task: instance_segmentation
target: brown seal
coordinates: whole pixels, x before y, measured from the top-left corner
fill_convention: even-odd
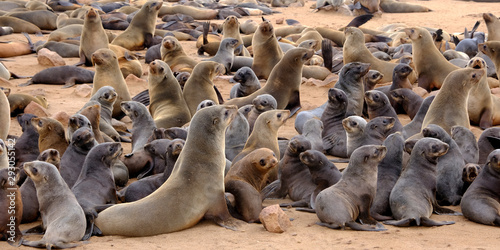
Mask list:
[[[437,226],[454,224],[454,221],[444,221],[440,222],[432,220],[429,218],[433,212],[438,213],[456,213],[452,210],[440,207],[437,203],[436,196],[436,177],[437,171],[436,166],[438,159],[448,151],[448,144],[434,138],[423,138],[415,142],[415,140],[408,140],[405,144],[405,151],[411,153],[409,161],[407,165],[403,170],[390,195],[389,200],[392,213],[395,220],[388,220],[383,223],[396,226],[407,227],[412,225],[423,226]]]
[[[10,105],[7,97],[4,92],[5,91],[0,91],[0,139],[5,140],[6,140],[9,132],[10,126]]]
[[[159,16],[162,16],[168,14],[184,14],[192,17],[196,20],[209,20],[217,18],[218,10],[214,9],[208,9],[196,8],[191,6],[183,5],[176,5],[174,6],[164,6],[160,9]]]
[[[68,142],[66,140],[65,131],[63,126],[60,122],[56,120],[51,118],[44,117],[42,118],[32,118],[31,121],[33,125],[37,130],[39,134],[39,152],[42,152],[47,149],[52,148],[56,149],[62,156],[68,146]]]
[[[497,76],[500,75],[500,52],[499,54],[500,46],[500,39],[497,40],[499,41],[492,41],[488,40],[487,42],[479,44],[478,47],[479,51],[483,53],[489,57],[494,63],[496,70]]]
[[[152,46],[152,39],[154,34],[156,21],[158,14],[163,2],[149,1],[143,5],[141,9],[135,15],[129,25],[127,29],[119,35],[113,40],[112,44],[121,46],[129,50],[139,50]]]
[[[23,235],[20,230],[21,221],[23,214],[23,205],[21,197],[21,192],[15,181],[16,177],[10,175],[11,170],[7,168],[0,169],[0,208],[3,211],[0,216],[0,240],[4,240],[13,246],[19,246],[23,240],[22,237]]]
[[[194,226],[203,218],[214,219],[216,223],[227,228],[235,229],[237,222],[228,212],[224,194],[224,187],[223,183],[225,162],[224,147],[224,131],[239,110],[234,106],[217,105],[201,109],[194,115],[190,124],[188,136],[184,147],[175,165],[171,177],[160,188],[150,195],[136,202],[115,205],[101,212],[95,222],[104,235],[147,236],[179,231]],[[203,194],[195,200],[192,195]],[[143,213],[146,208],[151,212]],[[180,212],[186,216],[177,216]],[[207,142],[212,146],[206,147]],[[206,154],[199,154],[200,150]]]
[[[150,63],[148,80],[150,100],[149,110],[155,122],[157,128],[161,128],[180,127],[189,122],[191,118],[191,115],[183,96],[182,91],[178,82],[174,76],[167,63],[159,60],[156,60]]]
[[[130,101],[131,99],[129,91],[125,81],[119,67],[118,61],[116,56],[114,52],[109,49],[98,49],[98,50],[92,54],[92,60],[95,64],[96,72],[94,76],[93,87],[91,95],[94,95],[97,91],[99,89],[104,86],[110,86],[114,88],[118,95],[117,99],[113,106],[113,118],[120,118],[124,115],[119,104],[123,101]]]
[[[36,25],[38,27],[43,30],[55,30],[57,27],[56,22],[57,18],[57,14],[55,14],[51,9],[50,11],[46,9],[44,10],[21,11],[12,11],[3,16],[15,17],[29,22]]]
[[[423,12],[427,12],[431,11],[430,9],[424,6],[417,5],[393,0],[380,0],[380,8],[384,11],[382,12],[393,13],[404,13]]]
[[[40,105],[44,108],[48,108],[48,103],[47,99],[43,96],[33,96],[28,94],[20,93],[11,93],[8,97],[10,108],[10,110],[11,116],[15,116],[19,114],[24,113],[24,109],[32,102],[34,102]]]
[[[105,31],[102,25],[101,19],[98,11],[94,8],[90,8],[87,12],[85,16],[84,21],[83,28],[80,40],[80,47],[79,52],[80,58],[80,62],[85,64],[87,66],[93,66],[91,57],[93,53],[99,49],[104,48],[109,48],[108,43],[108,39]]]
[[[41,227],[46,230],[42,239],[38,241],[23,241],[23,245],[35,247],[49,248],[53,247],[58,248],[77,247],[79,243],[72,243],[70,242],[80,241],[85,233],[85,216],[81,207],[78,203],[74,195],[64,182],[55,166],[49,163],[37,161],[25,163],[24,167],[25,171],[34,182],[37,191],[37,195],[40,206],[40,212],[42,219],[42,223]]]
[[[278,161],[273,151],[267,148],[261,148],[253,151],[231,167],[224,180],[225,191],[230,193],[235,196],[236,209],[244,221],[249,222],[259,222],[259,215],[262,209],[262,199],[260,192],[267,179],[267,175],[271,169],[277,166]]]
[[[500,150],[497,149],[490,153],[487,161],[484,167],[472,183],[465,193],[460,204],[463,215],[468,219],[475,222],[488,225],[500,226],[500,215],[499,210],[500,206],[499,199],[499,194],[496,189],[500,183]]]
[[[258,96],[264,94],[270,94],[277,100],[277,109],[290,109],[292,116],[300,107],[300,87],[302,76],[302,68],[305,61],[312,57],[314,51],[303,48],[296,48],[290,50],[284,55],[282,59],[273,69],[265,86],[248,96],[239,98],[232,99],[226,102],[226,104],[233,104],[239,107],[252,103],[252,100]]]
[[[480,69],[465,68],[452,71],[446,78],[439,92],[434,99],[429,107],[422,124],[422,128],[426,127],[430,124],[435,124],[440,126],[450,134],[451,128],[456,125],[460,125],[469,128],[470,124],[467,108],[467,100],[470,90],[478,84],[485,73],[484,70]]]
[[[334,229],[343,229],[347,226],[354,230],[373,231],[381,231],[386,229],[370,215],[370,207],[376,192],[377,182],[377,165],[385,157],[387,150],[385,146],[366,145],[355,150],[353,153],[348,165],[344,170],[340,179],[336,184],[320,192],[317,197],[315,205],[316,209],[316,213],[321,222],[319,225],[325,226]],[[357,223],[358,220],[364,224]]]
[[[169,36],[163,37],[162,44],[160,48],[161,60],[167,63],[170,67],[172,71],[177,72],[179,71],[184,72],[186,71],[190,73],[198,62],[188,55],[187,55],[179,41],[175,37]]]
[[[497,110],[495,110],[493,104],[493,99],[497,99],[491,95],[491,92],[488,84],[486,68],[487,68],[486,61],[480,57],[475,57],[468,61],[467,67],[477,69],[482,69],[484,73],[476,87],[472,88],[469,94],[467,101],[467,111],[471,122],[480,126],[481,129],[485,129],[494,125],[500,125],[493,123],[494,114],[492,113]]]
[[[20,33],[25,32],[31,34],[41,33],[41,29],[37,26],[27,21],[23,20],[19,18],[6,16],[0,16],[0,26],[8,26],[13,28],[15,34],[16,33]]]
[[[283,53],[279,45],[275,35],[273,26],[270,21],[263,21],[259,26],[257,30],[254,34],[252,40],[253,62],[251,67],[254,72],[259,79],[263,78],[265,79],[269,79],[272,70],[278,63],[281,59],[283,57]]]
[[[215,62],[208,61],[204,61],[197,64],[194,68],[190,76],[185,85],[182,93],[185,101],[190,111],[191,117],[195,114],[197,106],[204,100],[211,100],[218,104],[219,104],[219,100],[216,92],[214,88],[213,80],[216,76],[225,72],[224,67],[222,64]]]
[[[237,17],[233,15],[229,15],[231,16],[226,17],[225,21],[222,24],[222,31],[223,35],[222,39],[229,38],[234,38],[238,40],[238,42],[235,47],[237,47],[243,44],[243,40],[241,36],[240,29],[240,25],[239,21]],[[250,54],[247,49],[244,47],[239,55],[246,56],[250,56]]]
[[[459,68],[448,61],[446,59],[434,44],[434,41],[429,31],[423,28],[416,27],[414,28],[403,29],[412,41],[413,61],[415,67],[415,71],[418,72],[418,86],[430,91],[434,89],[440,89],[445,79],[450,72]]]
[[[490,13],[483,13],[483,18],[487,26],[488,34],[488,41],[500,41],[500,20],[494,14]]]

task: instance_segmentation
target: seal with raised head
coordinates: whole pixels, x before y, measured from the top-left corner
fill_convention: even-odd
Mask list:
[[[187,55],[179,41],[175,37],[171,36],[167,36],[163,38],[161,45],[162,44],[160,48],[161,60],[168,64],[172,71],[177,72],[191,72],[195,66],[198,62],[192,58],[188,55]]]
[[[14,147],[16,167],[19,167],[23,162],[27,162],[31,161],[36,160],[40,153],[38,145],[39,135],[37,130],[31,122],[31,118],[35,118],[36,116],[32,114],[25,113],[17,116],[17,120],[23,132],[20,137],[16,141]]]
[[[270,94],[277,100],[277,109],[290,109],[292,116],[300,107],[300,88],[302,76],[302,69],[304,62],[313,56],[313,50],[302,48],[295,48],[288,51],[272,70],[265,86],[248,96],[239,98],[232,99],[226,102],[226,104],[233,104],[239,107],[250,104],[255,97],[262,94]]]
[[[488,41],[500,41],[500,20],[494,14],[490,13],[483,13],[483,18],[486,24],[488,32]]]
[[[364,131],[367,124],[367,121],[363,118],[359,116],[350,116],[342,120],[342,125],[346,133],[346,153],[348,158],[355,149],[361,145],[363,138]]]
[[[388,97],[381,91],[375,90],[365,91],[365,101],[367,105],[367,110],[369,119],[373,119],[380,116],[386,116],[394,118],[395,120],[394,126],[392,128],[390,133],[396,132],[402,130],[403,126],[399,120],[398,116],[396,112],[390,102]]]
[[[322,132],[323,147],[326,153],[335,156],[345,158],[347,157],[347,136],[342,123],[345,118],[347,106],[348,106],[348,98],[344,91],[336,88],[330,88],[328,92],[328,100],[327,105],[321,117],[321,120],[324,128]]]
[[[34,182],[37,192],[37,196],[40,206],[40,212],[42,219],[42,228],[46,230],[42,239],[38,241],[30,241],[24,240],[22,244],[27,246],[47,248],[55,247],[60,248],[75,247],[79,244],[70,242],[80,241],[84,235],[86,226],[84,213],[81,207],[78,203],[74,195],[61,177],[56,167],[49,163],[39,161],[29,162],[24,164],[24,170]]]
[[[65,132],[64,128],[60,122],[54,119],[46,117],[40,118],[32,118],[31,121],[33,125],[37,130],[39,135],[39,139],[38,144],[40,153],[47,149],[52,148],[56,149],[62,156],[69,144],[66,139]]]
[[[284,55],[279,45],[274,32],[274,28],[270,21],[263,21],[259,26],[253,36],[252,41],[252,47],[253,55],[254,59],[251,67],[254,72],[259,79],[263,78],[265,79],[269,79],[273,68],[277,65]],[[291,71],[287,72],[290,73]]]
[[[268,174],[271,169],[277,166],[278,162],[273,151],[267,148],[261,148],[255,150],[243,158],[231,167],[224,180],[225,191],[235,195],[235,205],[236,209],[244,221],[249,222],[259,222],[259,215],[262,209],[262,198],[260,192],[267,179],[266,175]]]
[[[239,97],[243,97],[251,94],[261,88],[261,85],[259,80],[253,71],[250,67],[244,66],[236,71],[234,75],[230,80],[231,83],[237,83],[230,89],[230,99]]]
[[[433,212],[440,213],[454,213],[454,211],[440,207],[437,203],[435,194],[436,190],[436,176],[437,172],[436,165],[439,157],[445,154],[448,150],[448,144],[434,138],[423,138],[417,141],[411,140],[405,142],[405,151],[411,153],[409,162],[403,170],[390,195],[389,200],[392,213],[395,220],[388,220],[383,223],[396,226],[410,226],[414,224],[418,226],[437,226],[455,224],[451,221],[444,221],[440,222],[432,220],[429,218]]]
[[[381,231],[386,229],[370,215],[370,207],[375,195],[377,184],[377,166],[381,160],[385,157],[387,150],[385,146],[366,145],[355,150],[348,165],[344,170],[340,179],[336,184],[320,192],[316,199],[316,213],[321,222],[319,225],[325,226],[334,229],[343,229],[347,226],[354,230],[373,231]],[[356,222],[360,220],[363,224]]]
[[[157,128],[161,128],[180,127],[189,122],[191,118],[190,112],[182,94],[180,86],[167,63],[159,60],[156,60],[150,63],[148,80],[150,100],[149,110],[155,122]]]
[[[499,211],[500,205],[499,201],[500,195],[497,188],[500,183],[500,150],[497,149],[490,153],[488,157],[487,162],[479,174],[472,183],[465,193],[460,204],[463,215],[468,219],[475,222],[488,225],[500,226],[500,215]]]
[[[119,35],[113,40],[112,44],[121,46],[129,50],[140,50],[145,47],[147,48],[153,45],[152,42],[154,34],[156,21],[159,11],[162,6],[163,2],[159,1],[149,1],[142,6],[140,10],[136,13],[127,29]]]
[[[390,91],[389,94],[390,98],[396,106],[401,107],[408,116],[413,120],[417,114],[421,106],[424,99],[413,91],[413,90],[405,88],[395,89]]]
[[[86,157],[90,150],[97,145],[97,141],[95,140],[93,132],[87,127],[83,127],[76,130],[74,134],[72,135],[71,142],[66,151],[61,157],[61,161],[60,174],[64,181],[65,181],[69,188],[72,188],[76,182],[81,172]]]
[[[238,40],[234,38],[224,38],[220,43],[219,48],[215,56],[209,59],[203,60],[204,61],[212,61],[217,62],[221,64],[225,67],[225,73],[228,75],[232,74],[231,73],[231,69],[233,64],[234,56],[234,52],[238,42]]]
[[[92,60],[95,65],[96,72],[94,76],[93,86],[92,93],[92,97],[102,86],[110,86],[114,88],[118,95],[118,96],[113,106],[113,118],[122,118],[124,114],[123,113],[120,107],[120,103],[123,101],[127,101],[131,100],[130,94],[128,88],[121,72],[119,66],[116,54],[110,49],[103,48],[98,50],[92,54]]]
[[[363,79],[368,72],[370,68],[370,64],[366,63],[356,62],[352,62],[350,63],[346,63],[342,68],[339,73],[339,79],[334,87],[343,91],[347,96],[349,100],[347,105],[346,116],[355,115],[361,116],[363,111],[364,97],[364,92],[365,94]]]
[[[271,95],[269,94],[264,94],[257,96],[253,101],[252,99],[252,104],[253,106],[247,116],[247,118],[249,125],[249,132],[251,133],[255,124],[255,122],[258,117],[258,116],[267,111],[277,109],[277,102],[275,98]]]
[[[459,69],[451,72],[444,81],[439,92],[431,103],[422,123],[422,127],[424,128],[431,124],[439,125],[449,133],[451,132],[451,126],[460,125],[469,128],[470,126],[470,121],[467,109],[467,100],[471,89],[478,84],[485,73],[483,69],[464,68],[466,69]]]
[[[99,49],[104,48],[109,48],[108,44],[108,40],[105,29],[103,28],[100,16],[98,11],[93,8],[89,8],[85,16],[84,21],[83,28],[80,40],[80,46],[79,51],[80,59],[80,63],[83,63],[87,66],[93,66],[91,57],[93,53]]]
[[[95,222],[96,226],[102,231],[103,235],[146,236],[161,234],[182,230],[194,226],[203,218],[212,219],[218,224],[227,228],[235,229],[237,222],[228,212],[224,194],[224,169],[226,160],[224,153],[224,133],[226,128],[233,119],[238,111],[235,106],[218,105],[205,108],[195,114],[190,124],[188,136],[184,147],[174,167],[171,177],[156,191],[150,195],[136,202],[115,205],[101,212]],[[149,209],[149,213],[144,213],[145,209]],[[208,141],[210,147],[205,146]],[[185,216],[177,216],[181,213]]]
[[[132,101],[126,101],[121,103],[121,108],[125,113],[132,121],[132,153],[133,153],[143,148],[146,143],[153,133],[153,131],[156,127],[154,121],[149,112],[147,108],[144,104],[138,102]]]

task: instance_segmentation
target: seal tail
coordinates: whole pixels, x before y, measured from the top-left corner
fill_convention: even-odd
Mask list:
[[[331,42],[330,40],[325,38],[325,40],[324,38],[321,45],[322,45],[321,49],[323,58],[324,60],[324,67],[326,67],[331,73],[333,66],[333,60],[332,62],[333,54]]]
[[[150,103],[149,90],[147,89],[138,94],[132,98],[132,101],[136,101],[141,103],[145,105],[146,106],[148,106]]]
[[[345,26],[347,27],[358,27],[364,24],[373,18],[373,14],[364,14],[366,15],[361,15],[354,18],[350,23]]]

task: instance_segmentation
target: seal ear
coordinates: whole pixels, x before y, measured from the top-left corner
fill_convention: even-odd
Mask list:
[[[215,125],[219,123],[219,118],[217,117],[213,119],[213,125]]]
[[[411,153],[415,145],[418,140],[416,139],[410,139],[412,140],[407,140],[405,143],[404,148],[405,152],[409,153],[407,154],[411,154]]]
[[[369,155],[367,155],[364,157],[364,161],[365,163],[368,162],[369,158]]]
[[[50,131],[52,131],[52,126],[50,123],[48,126],[47,124],[47,129]]]

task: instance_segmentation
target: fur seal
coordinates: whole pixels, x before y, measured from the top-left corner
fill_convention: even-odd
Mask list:
[[[275,66],[270,74],[265,86],[248,96],[239,98],[232,99],[226,102],[226,104],[233,104],[239,107],[250,104],[255,97],[262,94],[270,94],[275,98],[278,104],[276,109],[290,109],[292,116],[300,107],[300,88],[302,72],[302,68],[305,61],[312,57],[314,51],[303,48],[294,48],[296,49],[289,50]]]
[[[226,157],[229,161],[233,161],[233,160],[243,149],[249,136],[250,132],[248,120],[245,117],[246,109],[243,107],[238,110],[238,113],[226,130],[225,137],[225,151]]]
[[[422,102],[418,111],[410,123],[406,124],[403,128],[402,133],[405,139],[407,139],[412,136],[416,134],[421,133],[420,132],[422,128],[422,123],[429,108],[431,104],[435,97],[436,96],[430,96],[425,98]]]
[[[156,128],[154,121],[149,112],[147,108],[141,103],[133,101],[127,101],[121,103],[121,108],[126,115],[129,116],[132,121],[132,154],[143,148],[146,143],[153,133],[153,129]]]
[[[356,121],[351,119],[349,123],[343,123],[345,128],[348,133],[347,148],[347,153],[350,158],[353,151],[358,148],[365,145],[382,145],[387,136],[390,134],[395,123],[395,118],[383,116],[379,116],[369,121],[360,135],[356,128],[354,131],[358,135],[354,138],[348,135],[354,133],[349,131],[348,131]],[[362,122],[357,125],[362,124]]]
[[[261,88],[261,84],[260,84],[259,80],[251,68],[244,66],[236,71],[234,75],[230,80],[231,83],[237,83],[230,89],[230,99],[235,98],[247,96],[251,94]]]
[[[494,14],[490,13],[483,13],[483,18],[486,24],[488,32],[488,41],[500,41],[500,22],[498,18]]]
[[[364,131],[368,122],[363,118],[359,116],[350,116],[342,120],[342,124],[344,129],[346,133],[346,154],[348,158],[356,148],[360,146],[363,139]]]
[[[491,96],[491,92],[488,83],[486,70],[487,66],[485,60],[479,57],[475,57],[468,61],[467,67],[475,69],[482,69],[484,73],[476,87],[472,88],[469,94],[469,98],[467,100],[467,110],[469,117],[470,121],[474,124],[478,124],[483,130],[494,125],[498,125],[498,118],[495,124],[493,119],[496,118],[494,112],[496,111],[494,106],[493,99],[494,97]]]
[[[415,68],[415,70],[418,74],[418,86],[430,91],[434,89],[440,89],[449,73],[460,68],[447,61],[446,59],[437,48],[434,44],[433,38],[427,29],[415,27],[416,28],[410,28],[404,29],[405,33],[409,36],[412,41],[413,61]]]
[[[401,88],[412,89],[412,83],[408,80],[409,75],[414,71],[409,65],[404,63],[399,63],[394,69],[392,77],[392,84],[389,86],[384,86],[376,88],[376,90],[381,91],[388,97],[392,107],[394,108],[397,113],[402,113],[402,107],[396,104],[396,102],[392,99],[390,95],[390,91]]]
[[[0,26],[7,26],[12,27],[14,33],[20,33],[25,32],[29,34],[37,34],[41,33],[41,29],[37,26],[34,24],[16,17],[6,16],[1,16],[0,19]]]
[[[34,102],[38,104],[44,108],[48,108],[48,103],[46,98],[43,96],[33,96],[28,94],[20,93],[13,93],[8,95],[8,97],[11,115],[11,116],[15,116],[21,113],[24,113],[24,109],[32,102]]]
[[[430,137],[438,139],[449,145],[447,152],[439,158],[440,160],[436,163],[437,168],[436,183],[437,181],[436,192],[436,199],[439,205],[447,206],[450,205],[459,205],[462,195],[463,182],[461,176],[462,176],[463,168],[466,164],[461,154],[460,149],[457,144],[446,131],[437,125],[431,124],[427,127],[422,129],[422,135],[425,137]]]
[[[92,97],[102,86],[110,86],[114,88],[118,95],[118,96],[113,106],[113,111],[112,118],[122,118],[124,114],[120,106],[121,102],[131,100],[130,94],[127,86],[119,67],[117,58],[115,53],[109,49],[102,48],[98,50],[92,54],[92,61],[95,65],[95,69],[96,69],[93,82]]]
[[[167,63],[159,60],[156,60],[150,63],[148,80],[150,100],[149,110],[153,118],[157,128],[161,128],[180,127],[189,122],[191,118],[190,111],[184,99],[180,86]]]
[[[187,55],[179,41],[175,37],[169,36],[163,37],[162,44],[160,48],[161,60],[167,63],[170,67],[173,72],[180,72],[178,71],[185,72],[183,71],[191,72],[198,62],[192,58],[188,55]]]
[[[37,129],[39,135],[39,139],[38,143],[39,147],[39,152],[42,152],[47,149],[52,148],[56,149],[62,156],[68,146],[68,142],[66,140],[65,132],[64,128],[60,122],[54,119],[46,117],[41,118],[31,118],[32,125]]]
[[[365,91],[365,101],[367,104],[367,111],[370,119],[374,119],[376,117],[383,116],[387,116],[391,117],[395,119],[394,125],[389,133],[397,132],[402,130],[403,126],[399,120],[395,110],[391,105],[389,99],[382,91],[375,90]]]
[[[36,116],[32,114],[25,114],[16,116],[18,122],[21,127],[23,133],[21,135],[16,141],[14,147],[16,167],[20,167],[22,163],[31,161],[36,160],[40,153],[38,145],[39,135],[37,130],[31,122],[31,118],[35,118]]]
[[[236,209],[244,221],[249,222],[259,222],[259,215],[262,209],[262,198],[260,193],[262,186],[264,186],[267,179],[266,176],[271,169],[277,166],[278,162],[273,151],[267,148],[261,148],[253,151],[247,155],[231,167],[224,180],[225,191],[235,195],[235,205]]]
[[[478,140],[479,152],[479,158],[478,163],[481,164],[485,164],[487,160],[488,155],[494,150],[500,147],[499,141],[500,137],[500,128],[496,127],[490,127],[482,132]]]
[[[339,79],[334,87],[343,91],[347,96],[349,100],[347,104],[346,116],[355,115],[361,116],[363,111],[364,97],[365,90],[364,89],[363,78],[368,72],[370,68],[370,64],[366,63],[356,62],[352,62],[350,63],[346,63],[342,68],[339,73]]]
[[[231,69],[233,64],[234,56],[234,52],[238,42],[238,40],[234,38],[226,38],[221,41],[217,52],[214,57],[202,61],[210,61],[217,62],[221,64],[225,67],[225,70],[226,74],[230,75],[231,73]]]
[[[385,157],[387,150],[385,146],[366,145],[355,150],[348,165],[344,170],[340,179],[336,184],[320,192],[316,199],[316,213],[321,222],[319,225],[325,226],[334,229],[343,229],[347,226],[354,230],[373,231],[381,231],[386,229],[370,215],[370,207],[376,192],[377,182],[377,166],[381,160]],[[361,221],[361,224],[356,221]]]
[[[66,151],[62,156],[61,159],[60,175],[66,183],[69,188],[71,189],[77,181],[83,167],[86,157],[91,149],[97,145],[98,145],[90,128],[87,127],[83,127],[76,130],[72,136],[71,142]]]
[[[29,241],[25,240],[21,243],[26,246],[37,247],[45,247],[49,248],[54,247],[60,248],[75,247],[79,245],[78,243],[72,243],[70,242],[80,241],[85,233],[85,216],[81,207],[78,203],[74,195],[67,186],[54,165],[45,162],[37,161],[25,163],[24,167],[25,171],[34,182],[37,191],[37,195],[40,206],[40,212],[42,219],[42,226],[45,231],[43,238],[38,241]]]
[[[479,150],[478,143],[475,136],[470,129],[458,125],[451,128],[451,135],[452,139],[456,142],[459,148],[465,162],[468,163],[478,163],[479,159]]]
[[[448,150],[448,144],[434,138],[422,138],[415,143],[415,141],[407,141],[405,144],[405,151],[411,153],[409,162],[402,172],[400,177],[391,192],[389,199],[391,210],[395,220],[389,220],[384,222],[384,224],[399,226],[410,226],[414,224],[418,226],[437,226],[454,224],[454,221],[444,221],[440,222],[432,220],[429,218],[433,212],[438,213],[454,213],[454,211],[440,207],[437,203],[435,195],[436,189],[436,175],[437,171],[436,166],[439,157],[445,154]]]
[[[498,201],[499,199],[499,194],[496,187],[500,184],[499,172],[500,168],[500,150],[495,150],[489,154],[487,162],[481,172],[467,190],[464,195],[460,204],[464,217],[472,221],[483,224],[488,225],[500,226],[500,215],[498,209],[500,205]]]
[[[484,70],[468,68],[452,71],[446,78],[439,92],[429,107],[429,109],[422,123],[422,127],[424,128],[431,124],[439,125],[449,133],[451,132],[451,126],[460,125],[469,128],[470,124],[467,108],[467,100],[471,89],[478,84],[485,73]]]
[[[323,147],[326,153],[335,156],[345,158],[347,157],[347,148],[346,144],[347,136],[341,121],[346,117],[346,109],[348,105],[348,98],[343,90],[335,88],[330,88],[328,92],[328,100],[327,105],[321,117],[321,120],[324,128],[322,132]]]
[[[0,91],[0,139],[5,140],[7,139],[8,134],[10,127],[10,105],[7,97],[4,92],[5,91]]]
[[[342,173],[338,169],[322,152],[312,149],[304,152],[300,153],[299,157],[301,162],[307,166],[311,175],[313,183],[316,183],[316,188],[313,192],[311,196],[310,205],[312,209],[316,209],[315,203],[317,195],[323,190],[335,184],[341,179]]]
[[[103,235],[146,236],[172,232],[182,230],[194,226],[203,218],[212,219],[218,224],[234,230],[238,223],[228,212],[224,196],[224,186],[223,182],[225,161],[224,148],[224,132],[226,128],[233,119],[238,111],[235,106],[218,105],[202,109],[194,115],[190,124],[188,135],[185,145],[175,165],[171,177],[154,193],[136,202],[115,205],[101,212],[95,222],[96,226],[102,231]],[[204,143],[200,143],[199,137],[206,142],[210,142],[211,147],[206,147]],[[149,213],[143,214],[144,208],[150,209]],[[177,216],[181,211],[185,216],[181,217]],[[193,195],[199,198],[193,199]],[[203,155],[198,152],[205,152]]]
[[[80,40],[80,50],[79,48],[80,63],[84,63],[86,67],[87,66],[94,66],[91,58],[93,53],[99,49],[104,48],[109,49],[108,43],[108,39],[105,31],[102,25],[101,18],[98,11],[93,8],[89,8],[85,16],[84,21],[83,28]]]
[[[249,125],[249,132],[251,133],[253,130],[255,122],[259,115],[267,111],[277,109],[277,102],[275,98],[271,95],[267,94],[263,94],[258,96],[253,100],[252,99],[252,104],[253,106],[247,116],[247,118]]]
[[[430,9],[424,6],[418,5],[392,0],[380,0],[380,7],[384,12],[391,13],[404,13],[423,12],[427,12],[431,11]]]
[[[234,38],[238,40],[237,44],[234,46],[237,47],[243,44],[243,40],[241,36],[240,29],[240,25],[239,21],[237,17],[233,15],[229,15],[231,16],[226,17],[225,21],[222,24],[222,31],[223,35],[222,39],[229,38]],[[244,46],[242,50],[238,55],[249,57],[250,53],[248,51]]]
[[[463,191],[465,193],[472,183],[477,177],[480,173],[482,171],[483,167],[482,165],[471,163],[469,163],[464,166],[462,174],[462,181],[464,182]]]
[[[324,151],[323,149],[322,132],[324,128],[321,120],[314,118],[313,119],[309,119],[304,125],[302,135],[304,135],[311,143],[312,149],[315,150],[322,152]]]
[[[197,106],[201,101],[209,99],[213,101],[217,104],[219,104],[219,101],[217,93],[214,88],[213,79],[218,75],[224,73],[224,66],[220,63],[209,61],[205,61],[199,63],[194,67],[192,72],[184,87],[182,94],[191,114],[191,118],[195,114]]]
[[[159,10],[162,6],[163,2],[149,1],[143,5],[139,11],[135,15],[126,30],[119,35],[113,40],[112,45],[118,45],[132,51],[136,50],[140,50],[145,47],[147,48],[153,45],[152,40],[155,29],[155,25]]]
[[[86,121],[83,125],[86,126],[85,124],[88,120],[91,124],[90,128],[92,129],[95,138],[98,143],[101,143],[105,141],[104,137],[99,128],[100,124],[100,104],[97,102],[93,102],[92,105],[86,107],[82,109],[78,114],[82,115],[87,118],[86,120],[82,117],[77,116],[75,122],[71,121],[70,117],[70,122],[74,123],[78,123],[78,125],[77,126],[73,125],[69,124],[75,127],[82,126],[82,121]],[[111,137],[108,141],[112,141]]]
[[[271,74],[272,69],[278,64],[284,55],[279,45],[275,35],[274,28],[270,21],[263,21],[259,26],[253,36],[252,41],[252,47],[253,55],[254,59],[251,67],[254,72],[259,79],[263,78],[265,79],[269,79]]]
[[[85,104],[84,108],[89,105],[94,105],[97,101],[100,105],[100,111],[99,130],[101,131],[115,141],[120,141],[120,135],[112,125],[112,119],[113,107],[118,95],[113,87],[109,86],[103,86],[92,96],[87,104]]]
[[[20,226],[23,213],[23,205],[21,197],[21,192],[15,181],[11,181],[16,177],[10,175],[12,169],[6,168],[2,168],[0,171],[0,209],[4,211],[0,217],[0,240],[4,240],[13,246],[20,246],[23,240],[22,237],[23,235],[19,227]]]
[[[74,66],[63,65],[65,66],[57,66],[45,69],[35,74],[28,82],[17,85],[20,86],[27,86],[33,84],[64,84],[63,88],[67,88],[76,85],[74,84],[93,83],[94,79],[95,72],[90,70]]]
[[[394,89],[389,92],[390,100],[392,100],[396,106],[401,107],[408,116],[413,120],[417,114],[421,106],[424,99],[413,91],[413,90],[405,88],[400,88],[398,89]]]
[[[497,41],[488,41],[484,43],[482,43],[478,45],[478,49],[487,56],[493,61],[496,69],[496,73],[498,77],[500,74],[500,53],[498,52],[500,48],[500,39]]]
[[[82,208],[85,214],[87,222],[87,228],[82,240],[88,240],[94,231],[93,223],[99,211],[98,207],[108,204],[116,204],[117,202],[115,181],[114,180],[111,168],[113,161],[119,157],[123,151],[120,143],[116,142],[111,143],[104,143],[97,145],[90,150],[86,157],[77,180],[71,190],[74,194],[78,202]]]

